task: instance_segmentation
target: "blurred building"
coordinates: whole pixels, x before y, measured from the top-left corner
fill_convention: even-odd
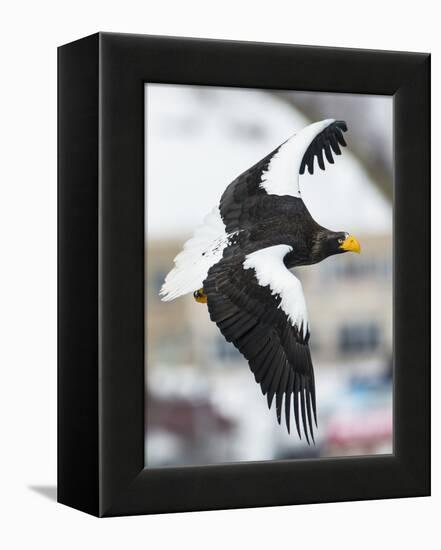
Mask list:
[[[231,344],[227,342],[209,318],[206,306],[195,302],[192,296],[188,295],[166,303],[160,300],[159,291],[177,253],[181,250],[183,239],[149,240],[146,251],[146,343],[147,429],[151,436],[147,448],[151,463],[169,464],[158,450],[165,433],[183,451],[170,453],[178,459],[206,463],[242,459],[245,446],[256,445],[255,422],[268,422],[258,444],[263,457],[271,444],[274,455],[283,458],[294,456],[319,456],[323,454],[355,454],[342,434],[345,430],[344,421],[333,418],[334,401],[343,390],[343,384],[358,376],[382,376],[392,354],[392,240],[390,235],[357,234],[362,246],[362,255],[347,254],[330,258],[319,264],[293,270],[302,282],[307,303],[311,334],[310,341],[318,388],[321,447],[308,447],[292,436],[288,440],[284,428],[276,424],[273,412],[269,412],[245,360]],[[386,415],[378,443],[374,432],[356,437],[358,425],[350,427],[359,452],[370,452],[388,433],[389,449],[391,434],[391,394],[389,389]],[[179,411],[180,432],[171,427],[170,414],[161,413],[161,398],[165,409]],[[206,430],[195,432],[193,421],[197,410],[202,416]],[[384,417],[383,406],[379,412],[373,412],[379,419]],[[369,416],[360,414],[360,428]],[[246,410],[247,425],[241,426],[246,420],[240,414]],[[193,456],[188,458],[188,445],[193,449]],[[328,442],[326,437],[328,421],[330,433]],[[255,402],[260,409],[252,414]],[[247,436],[254,440],[247,443]]]

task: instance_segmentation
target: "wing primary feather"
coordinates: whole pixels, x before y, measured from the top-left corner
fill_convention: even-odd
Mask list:
[[[302,439],[300,427],[299,416],[299,389],[300,391],[299,384],[299,376],[296,372],[294,375],[294,394],[293,392],[294,400],[294,414],[296,426],[297,431],[300,439]]]
[[[311,402],[310,393],[307,387],[307,383],[304,381],[303,385],[305,394],[307,416],[310,434],[313,442],[315,444],[313,429],[312,421]]]
[[[275,395],[278,389],[283,370],[284,366],[286,360],[282,360],[279,364],[276,372],[275,372],[273,377],[271,383],[267,396],[268,406],[271,409],[272,402]]]
[[[315,424],[318,429],[317,415],[316,406],[315,383],[314,376],[314,372],[311,363],[310,374],[310,390],[312,406]]]
[[[283,393],[278,392],[276,395],[276,413],[277,419],[279,426],[281,423],[281,411],[283,399]]]
[[[308,173],[312,175],[314,171],[314,155],[311,150],[308,159],[308,164],[307,162],[308,168]]]
[[[323,153],[321,148],[319,148],[317,152],[317,156],[318,164],[321,170],[325,170],[325,166],[323,158]]]
[[[306,418],[305,397],[303,386],[301,383],[300,396],[301,412],[303,428],[307,443],[310,445],[307,426]]]
[[[285,413],[287,429],[288,433],[290,433],[290,411],[292,396],[293,387],[294,379],[294,375],[292,370],[290,370],[287,384],[285,392]]]
[[[334,164],[334,158],[333,158],[331,149],[330,144],[326,141],[324,141],[324,147],[323,147],[327,161],[331,164]]]
[[[345,146],[347,145],[344,139],[343,135],[340,130],[340,129],[336,127],[335,130],[335,135],[339,144],[343,146]]]
[[[306,151],[305,155],[304,156],[305,164],[308,169],[309,174],[313,174],[314,154],[311,145],[310,145]]]
[[[329,134],[329,142],[331,146],[332,149],[336,155],[341,155],[341,151],[338,144],[337,140],[335,136],[331,131]]]
[[[283,397],[286,388],[289,372],[290,374],[290,367],[286,360],[283,368],[282,374],[276,393],[276,410],[277,418],[279,425],[281,422],[281,413]]]
[[[272,381],[279,369],[282,365],[282,360],[283,350],[279,347],[277,351],[271,366],[266,373],[265,377],[261,383],[262,390],[265,396],[270,389]],[[269,407],[271,406],[269,402]]]

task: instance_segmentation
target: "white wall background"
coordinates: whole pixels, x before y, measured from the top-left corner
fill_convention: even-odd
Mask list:
[[[0,251],[0,351],[1,355],[0,412],[1,435],[0,470],[0,545],[4,548],[108,548],[242,548],[305,548],[350,549],[436,547],[440,540],[439,519],[441,510],[440,443],[440,284],[433,287],[433,331],[434,337],[433,378],[433,498],[320,505],[98,520],[57,504],[31,487],[54,487],[56,478],[56,46],[99,30],[398,50],[431,51],[433,72],[433,152],[439,152],[440,79],[441,71],[438,9],[435,2],[401,3],[374,0],[364,3],[347,0],[304,2],[258,2],[253,0],[210,2],[201,0],[171,1],[51,1],[4,3],[0,19],[0,95]],[[441,217],[435,209],[433,232],[433,281],[441,280],[439,244]],[[433,153],[433,208],[441,204],[439,156]]]

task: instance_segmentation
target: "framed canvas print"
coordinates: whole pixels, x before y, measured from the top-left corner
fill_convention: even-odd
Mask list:
[[[345,49],[99,33],[59,48],[58,106],[59,110],[59,320],[58,501],[98,516],[109,516],[429,495],[430,491],[430,58],[428,54]]]

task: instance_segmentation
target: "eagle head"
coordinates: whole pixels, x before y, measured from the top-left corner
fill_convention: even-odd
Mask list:
[[[326,230],[319,232],[314,241],[311,253],[312,259],[312,263],[316,263],[330,256],[347,252],[351,252],[360,253],[361,249],[359,241],[352,235],[346,232],[335,232]]]

